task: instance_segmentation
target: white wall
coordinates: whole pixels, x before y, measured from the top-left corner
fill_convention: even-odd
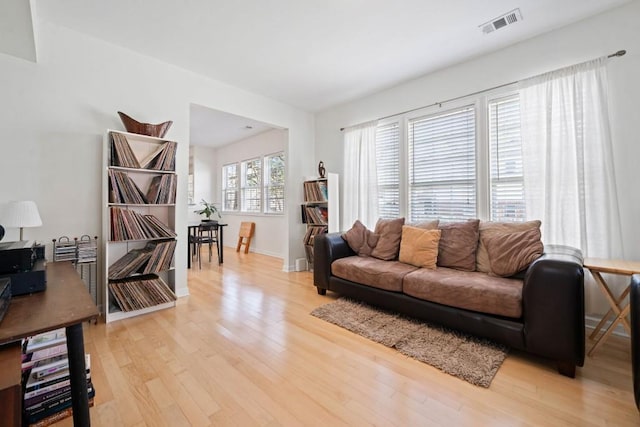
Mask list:
[[[225,246],[231,246],[235,247],[241,221],[256,222],[255,233],[251,243],[250,251],[283,258],[286,251],[286,244],[287,218],[283,215],[252,214],[223,212],[223,219],[228,225],[225,231],[226,241]],[[288,131],[284,130],[273,129],[231,144],[218,148],[215,155],[216,163],[216,173],[220,176],[216,190],[216,194],[220,195],[216,200],[220,202],[222,192],[221,169],[223,165],[233,163],[283,151],[287,149]],[[288,204],[290,212],[295,215],[297,205]],[[301,184],[293,183],[293,191],[300,190]],[[291,162],[285,157],[287,173]],[[291,218],[292,221],[300,220],[296,218]],[[302,248],[302,237],[299,246]]]
[[[216,171],[216,149],[211,147],[199,146],[192,146],[193,154],[194,180],[194,199],[195,205],[189,206],[187,212],[189,221],[196,221],[203,218],[193,211],[203,209],[200,203],[203,199],[220,207],[220,197],[216,191],[218,178],[218,174]]]
[[[116,112],[121,110],[141,121],[149,122],[174,121],[166,137],[178,141],[177,168],[178,175],[177,210],[178,247],[176,254],[177,294],[188,294],[186,268],[186,240],[187,208],[187,187],[189,126],[189,104],[194,103],[290,129],[287,157],[291,162],[287,177],[288,188],[296,188],[303,179],[303,172],[312,167],[313,159],[306,153],[313,152],[313,116],[276,101],[229,86],[58,26],[41,18],[35,19],[38,62],[34,63],[11,56],[0,54],[0,188],[0,204],[12,200],[35,200],[39,207],[43,222],[43,227],[25,230],[26,238],[40,240],[50,245],[51,239],[60,236],[98,235],[103,243],[106,237],[101,232],[101,188],[102,138],[106,129],[123,129]],[[284,243],[285,268],[293,264],[295,259],[305,255],[300,243],[303,235],[294,220],[288,227]],[[286,195],[293,207],[302,203],[301,191],[293,191]],[[10,230],[3,241],[17,240],[17,230]]]
[[[623,49],[628,51],[627,55],[609,62],[610,107],[614,146],[614,157],[619,194],[625,253],[627,259],[640,260],[640,194],[637,189],[637,164],[640,157],[640,145],[638,141],[638,102],[640,98],[640,40],[640,2],[636,1],[619,8],[518,44],[498,52],[475,59],[321,113],[316,115],[316,160],[322,160],[338,173],[342,173],[342,135],[339,128],[395,114],[514,81],[591,59]],[[599,292],[590,286],[587,293],[588,304],[587,311],[600,312],[607,306]],[[499,36],[499,32],[487,37]]]

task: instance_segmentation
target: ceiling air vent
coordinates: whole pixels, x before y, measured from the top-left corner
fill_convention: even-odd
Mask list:
[[[522,20],[522,17],[519,9],[517,8],[501,16],[495,18],[479,26],[482,30],[484,34],[487,34]]]

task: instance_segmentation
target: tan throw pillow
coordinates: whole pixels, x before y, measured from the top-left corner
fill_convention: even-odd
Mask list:
[[[411,223],[407,224],[408,226],[425,229],[429,230],[438,229],[439,221],[437,218],[436,220],[426,221]]]
[[[484,221],[480,223],[479,230],[480,235],[476,258],[476,270],[485,273],[490,273],[491,271],[490,263],[488,253],[485,245],[483,239],[492,235],[510,232],[523,231],[531,229],[540,229],[541,221],[537,220],[531,220],[533,221],[521,222],[492,222]]]
[[[355,252],[360,256],[369,256],[376,245],[380,236],[369,230],[358,220],[356,220],[351,229],[341,235],[342,237],[352,249]]]
[[[380,235],[378,242],[371,254],[372,257],[378,258],[384,260],[394,260],[398,258],[402,233],[402,227],[404,224],[405,218],[398,218],[390,220],[380,219],[377,222],[374,233]]]
[[[474,271],[476,264],[476,251],[478,243],[479,231],[478,233],[479,220],[471,220],[464,222],[440,224],[439,228],[442,232],[440,237],[437,266],[452,268],[465,271]]]
[[[491,236],[482,238],[489,255],[491,270],[490,274],[496,276],[509,277],[525,269],[534,261],[542,255],[544,249],[541,240],[540,228],[534,228],[529,230],[503,233],[496,233]]]
[[[399,261],[413,266],[431,269],[435,269],[438,255],[438,244],[440,239],[441,231],[436,229],[430,230],[408,226],[402,226],[402,236],[399,255]]]

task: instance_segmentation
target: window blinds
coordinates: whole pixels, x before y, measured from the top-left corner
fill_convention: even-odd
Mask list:
[[[285,168],[284,153],[280,153],[264,157],[265,183],[264,191],[265,203],[265,213],[284,213],[285,183]]]
[[[442,113],[410,120],[408,124],[409,160],[409,212],[410,222],[437,218],[443,221],[452,221],[476,217],[475,117],[475,111],[472,105]]]
[[[261,177],[262,173],[261,166],[261,159],[259,158],[254,159],[242,162],[242,185],[241,192],[242,198],[241,211],[246,212],[261,212]]]
[[[491,221],[524,221],[526,217],[525,207],[523,173],[522,150],[520,132],[520,108],[519,97],[515,96],[490,101],[488,106],[489,124],[491,211]]]
[[[238,191],[239,187],[238,178],[237,164],[231,164],[223,166],[223,211],[238,211]]]
[[[400,144],[398,123],[392,123],[390,124],[378,126],[376,130],[376,159],[378,186],[378,215],[382,218],[396,218],[400,216],[399,201],[399,150]]]

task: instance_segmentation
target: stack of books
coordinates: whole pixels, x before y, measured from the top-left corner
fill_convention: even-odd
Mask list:
[[[69,375],[65,329],[59,329],[28,338],[23,341],[22,372],[22,378],[24,394],[23,409],[23,425],[43,427],[50,425],[72,415],[72,399]],[[85,357],[87,373],[87,387],[90,406],[93,406],[95,391],[91,382],[90,369],[90,358],[88,353]]]

